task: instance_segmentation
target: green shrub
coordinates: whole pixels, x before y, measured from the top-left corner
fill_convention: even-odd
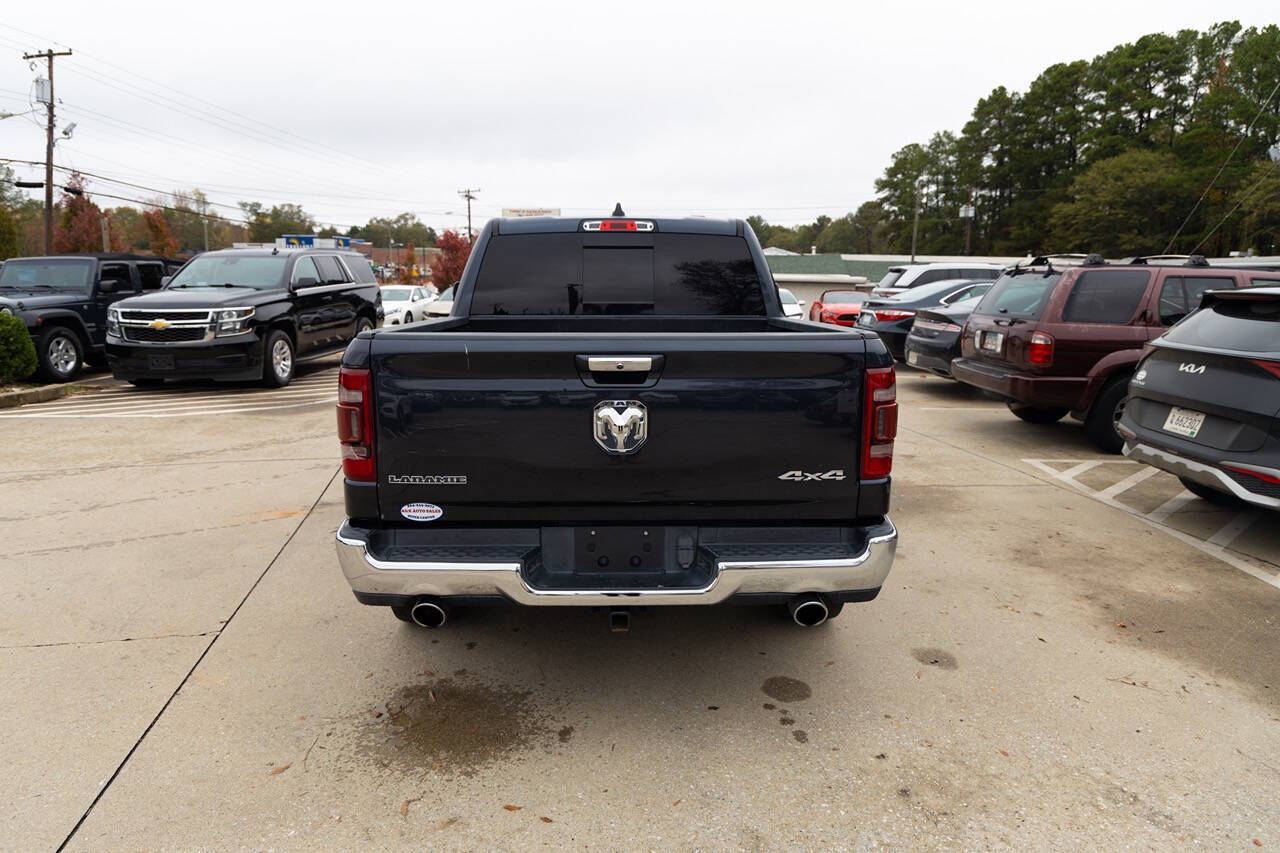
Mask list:
[[[16,317],[9,314],[0,314],[0,384],[25,379],[35,372],[38,365],[36,353],[32,338],[24,323]]]

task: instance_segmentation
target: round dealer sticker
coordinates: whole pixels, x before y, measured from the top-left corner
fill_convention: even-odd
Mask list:
[[[420,522],[428,522],[438,520],[443,514],[443,510],[438,505],[418,502],[404,505],[401,509],[402,516],[408,520]]]

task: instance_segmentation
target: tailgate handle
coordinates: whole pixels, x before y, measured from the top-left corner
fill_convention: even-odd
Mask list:
[[[650,372],[653,367],[653,359],[649,357],[621,356],[617,357],[609,357],[588,357],[588,369],[593,372],[605,373],[624,372]]]

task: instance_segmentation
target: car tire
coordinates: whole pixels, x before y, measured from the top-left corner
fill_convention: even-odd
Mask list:
[[[127,381],[132,385],[138,388],[157,388],[163,386],[166,381],[162,378],[135,378]]]
[[[40,376],[47,381],[61,383],[73,380],[79,373],[84,363],[83,346],[77,334],[70,329],[62,326],[51,326],[40,336],[37,348]]]
[[[273,329],[268,335],[264,344],[263,357],[263,383],[266,387],[279,388],[287,386],[293,378],[296,364],[295,350],[292,340],[286,332],[281,329]]]
[[[1068,414],[1069,408],[1059,408],[1037,407],[1018,403],[1010,402],[1006,404],[1012,413],[1020,419],[1026,422],[1036,424],[1051,424],[1059,421]]]
[[[1097,447],[1105,452],[1116,454],[1122,453],[1124,439],[1117,430],[1117,425],[1127,403],[1129,376],[1125,375],[1110,380],[1096,397],[1085,419],[1085,433]]]
[[[366,317],[361,316],[357,321],[355,332],[356,336],[365,331],[373,330],[374,326],[374,323]]]
[[[1234,494],[1214,488],[1184,477],[1179,477],[1179,481],[1187,490],[1197,497],[1213,504],[1223,506],[1238,506],[1244,502]]]

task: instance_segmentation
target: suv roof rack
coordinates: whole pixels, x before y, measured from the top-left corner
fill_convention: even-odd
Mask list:
[[[1088,254],[1080,253],[1058,253],[1032,256],[1031,255],[1013,265],[1010,269],[1017,270],[1033,267],[1048,267],[1052,269],[1057,261],[1061,266],[1098,265],[1104,265],[1108,263],[1101,254],[1093,253]]]

